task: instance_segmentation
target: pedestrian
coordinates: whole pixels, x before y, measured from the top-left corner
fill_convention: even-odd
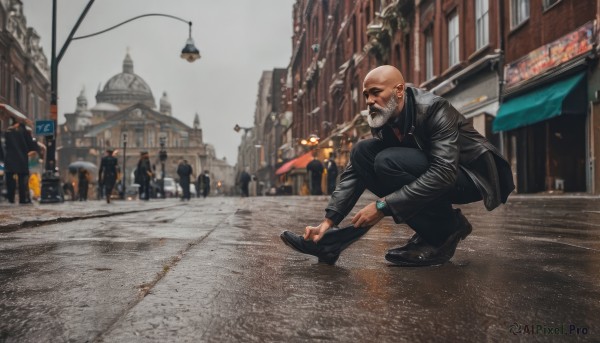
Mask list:
[[[205,199],[209,194],[210,192],[210,177],[209,172],[210,171],[206,170],[204,172],[199,178],[201,178],[201,184],[202,194]]]
[[[112,192],[116,182],[118,174],[118,162],[117,158],[113,156],[113,149],[109,147],[106,151],[106,155],[101,159],[101,161],[98,180],[99,184],[104,185],[104,191],[107,203],[110,203],[111,199]]]
[[[150,182],[154,174],[149,159],[149,153],[146,151],[142,151],[137,166],[137,173],[136,177],[140,184],[139,193],[140,199],[143,200],[148,201],[150,197]]]
[[[470,123],[445,99],[423,90],[406,86],[401,72],[393,66],[381,66],[369,72],[363,82],[363,92],[369,112],[367,120],[374,138],[361,140],[353,146],[348,164],[326,208],[325,218],[317,227],[307,226],[302,236],[286,231],[281,234],[282,240],[297,251],[319,257],[320,262],[334,264],[342,251],[365,233],[385,216],[391,216],[396,223],[405,223],[416,232],[404,246],[386,251],[385,259],[400,266],[426,266],[443,264],[451,259],[460,240],[464,239],[472,232],[472,226],[459,209],[453,209],[451,204],[465,204],[481,200],[489,211],[505,202],[515,187],[510,166],[493,145],[477,132]],[[341,229],[330,229],[348,215],[366,188],[380,198],[358,211],[352,218],[352,225]]]
[[[188,163],[185,159],[180,162],[177,169],[177,173],[180,179],[180,185],[182,188],[182,192],[183,192],[181,200],[190,200],[191,195],[190,190],[190,182],[193,171],[192,167]]]
[[[324,170],[324,166],[317,158],[316,151],[313,155],[313,160],[307,164],[306,168],[309,175],[309,179],[311,195],[322,195],[321,181]]]
[[[83,168],[79,168],[78,173],[78,185],[79,201],[87,201],[88,192],[89,184],[89,180],[90,176],[88,171],[87,170]]]
[[[7,198],[10,203],[14,203],[15,199],[17,184],[18,179],[19,204],[31,204],[29,189],[29,162],[28,153],[33,151],[38,152],[39,148],[29,132],[26,128],[25,124],[17,122],[10,118],[8,127],[5,133],[5,149],[4,153],[6,185],[7,191]]]
[[[329,153],[329,157],[325,162],[325,169],[327,173],[327,194],[331,195],[335,189],[338,173],[338,168],[336,163],[334,159],[334,155],[332,152],[330,155]]]
[[[241,172],[239,182],[240,180],[241,188],[241,196],[244,197],[248,197],[249,195],[249,184],[251,180],[251,176],[248,172],[248,167],[244,167],[246,168]]]

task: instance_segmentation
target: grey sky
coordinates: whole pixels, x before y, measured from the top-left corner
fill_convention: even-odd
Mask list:
[[[231,165],[236,163],[240,135],[233,130],[233,125],[252,126],[259,79],[263,70],[287,66],[291,55],[292,15],[293,0],[106,0],[96,0],[76,35],[89,34],[106,28],[135,16],[148,13],[161,13],[174,15],[193,22],[192,36],[202,55],[200,60],[190,63],[178,57],[188,35],[188,24],[166,18],[158,17],[143,18],[101,35],[71,43],[59,66],[59,122],[64,122],[64,112],[74,112],[77,97],[84,85],[90,107],[95,105],[95,95],[99,85],[103,85],[109,78],[122,71],[122,64],[128,46],[134,63],[134,71],[150,85],[157,104],[164,90],[168,95],[176,118],[191,126],[195,112],[199,113],[205,141],[214,145],[219,158],[225,156]],[[24,10],[28,26],[32,27],[40,34],[44,51],[49,59],[51,51],[51,22],[52,0],[24,0]],[[57,50],[59,50],[88,1],[84,0],[58,0]]]

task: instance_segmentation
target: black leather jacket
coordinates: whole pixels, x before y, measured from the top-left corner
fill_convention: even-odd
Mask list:
[[[481,193],[487,210],[491,210],[506,202],[508,196],[515,188],[511,169],[509,164],[492,144],[475,130],[470,122],[463,117],[447,100],[432,93],[407,86],[403,121],[397,124],[404,137],[403,142],[425,152],[430,160],[430,168],[412,183],[390,194],[385,198],[396,222],[402,222],[411,217],[424,207],[449,191],[455,184],[459,167],[474,181]],[[334,192],[326,209],[326,217],[332,219],[336,225],[350,212],[366,188],[350,162],[340,176],[340,182]],[[373,137],[384,140],[390,139],[384,134],[385,124],[382,129],[372,129]]]

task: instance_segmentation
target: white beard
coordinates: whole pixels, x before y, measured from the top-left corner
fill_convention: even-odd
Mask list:
[[[393,95],[388,102],[384,108],[380,108],[375,105],[369,109],[369,114],[367,115],[367,119],[368,125],[372,128],[379,128],[386,124],[395,112],[397,108],[398,104],[398,99],[396,95]],[[374,116],[372,116],[372,112],[378,113]]]

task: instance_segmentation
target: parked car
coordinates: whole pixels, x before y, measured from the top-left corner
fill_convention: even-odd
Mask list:
[[[169,177],[165,177],[164,180],[164,189],[165,195],[166,197],[170,197],[181,196],[182,192],[182,188],[180,186],[174,179]]]

